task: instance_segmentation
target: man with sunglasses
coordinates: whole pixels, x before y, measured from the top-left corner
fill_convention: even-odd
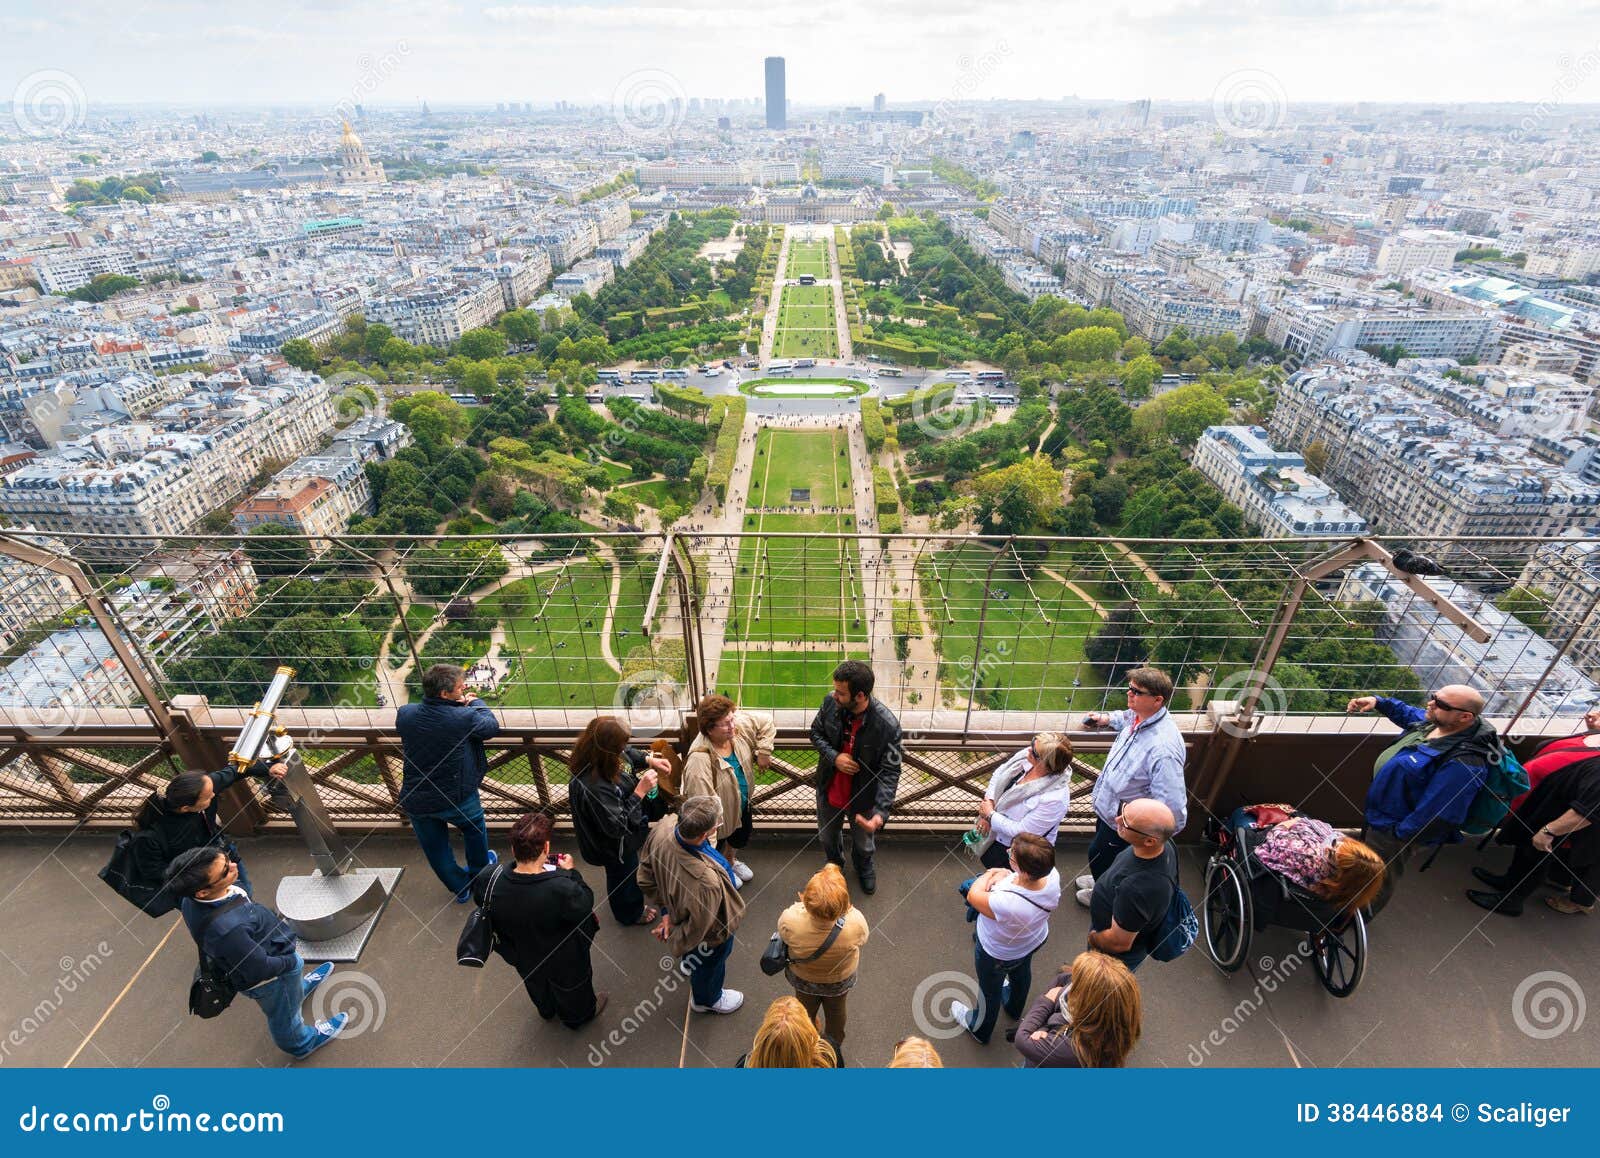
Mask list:
[[[1119,734],[1093,787],[1092,802],[1096,815],[1096,829],[1087,852],[1089,872],[1076,878],[1074,887],[1077,903],[1089,908],[1096,881],[1129,844],[1117,829],[1117,818],[1126,802],[1149,797],[1167,806],[1178,832],[1186,825],[1187,788],[1184,773],[1186,751],[1181,731],[1166,709],[1174,688],[1171,676],[1157,668],[1143,667],[1129,671],[1126,710],[1090,713],[1085,721],[1091,726],[1114,728]]]
[[[1087,948],[1117,957],[1130,970],[1136,970],[1155,945],[1178,885],[1179,867],[1172,839],[1178,829],[1170,808],[1156,799],[1135,799],[1121,806],[1115,819],[1118,835],[1126,846],[1095,881],[1089,906],[1091,926]]]
[[[1379,712],[1402,729],[1402,735],[1380,754],[1374,764],[1374,778],[1365,801],[1366,841],[1388,864],[1383,886],[1369,909],[1374,916],[1387,905],[1415,847],[1460,841],[1460,828],[1491,767],[1501,762],[1503,749],[1497,730],[1481,718],[1485,703],[1481,694],[1466,685],[1447,685],[1432,693],[1421,710],[1389,696],[1358,696],[1348,702],[1347,713]]]

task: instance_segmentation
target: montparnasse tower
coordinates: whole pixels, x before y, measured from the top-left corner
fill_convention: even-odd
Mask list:
[[[383,183],[387,180],[383,165],[371,160],[364,145],[348,123],[344,121],[340,150],[340,162],[338,174],[341,181],[347,183]]]

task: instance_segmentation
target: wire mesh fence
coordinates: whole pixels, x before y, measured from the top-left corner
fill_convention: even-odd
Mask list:
[[[794,531],[677,535],[618,534],[337,540],[315,553],[305,539],[221,537],[151,541],[136,564],[89,569],[81,582],[0,551],[0,710],[30,711],[37,727],[68,729],[93,721],[96,710],[138,702],[126,659],[146,669],[159,696],[204,695],[215,706],[250,706],[277,665],[296,668],[295,706],[387,709],[420,697],[420,674],[434,662],[461,664],[476,692],[497,708],[567,709],[579,720],[599,710],[659,708],[665,721],[705,690],[723,691],[750,708],[815,708],[842,658],[868,659],[878,676],[877,695],[899,711],[1002,712],[1014,726],[1055,727],[1088,711],[1122,706],[1127,671],[1148,662],[1172,675],[1174,711],[1198,711],[1258,683],[1264,713],[1338,713],[1352,696],[1374,693],[1413,697],[1449,682],[1478,688],[1491,716],[1577,717],[1596,702],[1595,540],[1558,539],[1521,562],[1507,563],[1492,540],[1389,543],[1402,567],[1364,560],[1310,582],[1292,610],[1284,600],[1339,540],[1171,541]],[[92,553],[92,542],[27,539],[66,559]],[[1280,619],[1289,619],[1281,650],[1267,656],[1262,644]]]

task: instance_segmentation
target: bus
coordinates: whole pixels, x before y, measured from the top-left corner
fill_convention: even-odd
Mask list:
[[[596,405],[604,404],[604,394],[597,390],[590,390],[585,396],[586,402]]]
[[[688,371],[683,369],[667,369],[662,372],[662,378],[666,379],[679,380],[687,379],[688,375]]]
[[[883,367],[878,372],[881,376],[898,377],[903,375],[903,370],[896,367]]]
[[[817,280],[815,275],[805,274],[799,276],[799,285],[806,286],[815,285]]]
[[[977,374],[977,381],[981,383],[988,384],[992,383],[996,384],[1004,382],[1006,374],[1002,371],[982,371]]]
[[[448,395],[451,400],[464,407],[475,407],[480,406],[483,404],[477,395],[469,393],[452,393]]]
[[[967,371],[956,370],[954,371],[948,371],[944,376],[951,381],[966,381],[972,378],[972,373]]]
[[[769,362],[766,368],[768,372],[788,372],[794,369],[795,363],[791,360],[781,359]]]
[[[811,368],[817,365],[816,359],[810,358],[802,358],[795,361],[795,368]]]
[[[630,372],[630,382],[656,382],[660,377],[660,373],[654,370],[637,369]]]
[[[1019,403],[1016,395],[1008,394],[995,394],[990,396],[990,401],[997,406],[1015,406]]]
[[[614,383],[621,381],[621,372],[614,369],[601,369],[596,372],[596,376],[600,381]]]

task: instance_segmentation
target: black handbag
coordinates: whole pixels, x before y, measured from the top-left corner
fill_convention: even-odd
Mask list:
[[[825,940],[815,952],[803,958],[791,958],[788,953],[788,947],[778,931],[773,933],[760,959],[760,967],[764,974],[772,976],[782,972],[791,964],[804,964],[818,959],[831,947],[838,937],[844,926],[846,918],[841,916],[833,925]]]
[[[499,863],[491,875],[486,887],[483,905],[476,907],[469,915],[458,939],[457,952],[457,965],[482,969],[496,948],[496,940],[490,917],[493,890],[504,868],[504,863]]]
[[[207,958],[202,947],[197,944],[198,962],[189,991],[188,1008],[190,1013],[203,1019],[215,1018],[228,1008],[238,992],[225,972],[217,968],[214,962]],[[249,902],[243,901],[226,907],[222,912],[230,912]]]

